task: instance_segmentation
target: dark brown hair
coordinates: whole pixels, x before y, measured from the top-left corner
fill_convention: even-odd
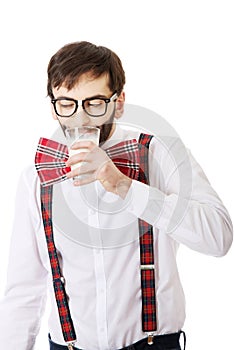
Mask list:
[[[114,52],[107,48],[102,46],[97,46],[89,42],[82,41],[68,44],[63,47],[52,56],[48,65],[47,74],[48,72],[47,92],[50,97],[53,98],[52,88],[59,88],[63,83],[68,90],[71,90],[78,81],[82,74],[86,73],[90,73],[93,78],[97,78],[104,74],[109,74],[109,87],[112,92],[117,92],[118,96],[123,89],[125,82],[125,75],[121,61],[117,55]]]

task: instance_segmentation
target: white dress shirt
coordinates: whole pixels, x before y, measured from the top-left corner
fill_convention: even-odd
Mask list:
[[[209,255],[221,256],[227,253],[232,241],[232,225],[228,212],[211,186],[200,166],[178,140],[166,142],[156,136],[150,143],[149,162],[150,186],[134,180],[125,199],[120,199],[117,195],[105,191],[98,181],[86,186],[74,187],[71,179],[54,186],[53,208],[54,236],[62,271],[66,281],[66,290],[69,297],[69,304],[77,336],[76,346],[83,349],[96,350],[118,349],[133,343],[146,336],[141,329],[140,257],[138,235],[138,217],[153,225],[154,239],[158,334],[177,332],[183,327],[185,316],[185,301],[176,263],[176,255],[180,242],[192,249]],[[10,250],[7,285],[5,295],[0,304],[0,348],[11,350],[32,350],[39,330],[41,317],[44,311],[47,291],[48,287],[52,305],[48,330],[54,342],[64,345],[52,283],[52,279],[40,207],[40,186],[35,167],[31,166],[24,171],[20,179],[17,193],[14,225]],[[104,149],[121,140],[138,138],[140,131],[118,126],[113,135],[103,146]]]

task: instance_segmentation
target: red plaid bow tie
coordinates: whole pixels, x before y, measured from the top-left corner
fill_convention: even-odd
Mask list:
[[[49,186],[67,179],[66,174],[71,170],[70,167],[66,167],[65,162],[69,159],[68,147],[65,145],[49,139],[44,138],[40,138],[38,145],[36,154],[35,159],[35,164],[42,186]],[[139,154],[138,145],[137,141],[134,139],[121,142],[111,147],[106,150],[107,155],[109,156],[121,172],[123,172],[127,176],[133,179],[137,179],[139,172]]]

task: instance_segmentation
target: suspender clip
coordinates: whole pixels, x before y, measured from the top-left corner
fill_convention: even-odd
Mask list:
[[[147,341],[148,343],[148,345],[153,345],[154,333],[147,333],[148,337]]]
[[[75,342],[67,342],[67,344],[68,350],[74,350]]]

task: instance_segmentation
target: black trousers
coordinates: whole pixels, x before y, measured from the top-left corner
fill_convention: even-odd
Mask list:
[[[181,332],[169,334],[156,336],[154,338],[154,342],[152,345],[148,345],[147,341],[147,337],[133,344],[118,350],[182,350],[180,346],[180,341],[179,343],[180,335],[182,334],[184,338],[184,345],[183,349],[185,349],[186,343],[186,337],[184,331],[179,331]],[[50,349],[51,350],[68,350],[67,346],[63,346],[55,343],[51,340],[49,335]],[[83,349],[74,348],[74,350],[81,350]],[[93,349],[88,349],[91,350]]]

